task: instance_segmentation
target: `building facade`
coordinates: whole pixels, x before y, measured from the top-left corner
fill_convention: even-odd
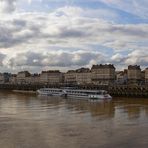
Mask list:
[[[145,83],[145,70],[141,71],[141,85],[144,85]]]
[[[26,77],[26,83],[29,84],[40,84],[40,74],[33,74],[28,77]]]
[[[21,71],[20,73],[19,71],[16,77],[16,83],[19,84],[27,84],[28,83],[27,80],[29,76],[30,78],[31,74],[27,71]]]
[[[101,65],[93,65],[91,69],[91,72],[92,84],[99,85],[106,85],[113,84],[115,81],[115,69],[114,65],[110,64],[104,64],[106,65],[99,64]]]
[[[77,84],[76,75],[76,71],[74,70],[68,70],[70,71],[66,71],[68,72],[64,74],[64,83],[67,84]]]
[[[126,69],[123,71],[116,72],[116,84],[122,84],[120,85],[124,84],[127,84],[128,79],[127,76],[127,70]]]
[[[140,66],[136,65],[129,65],[128,68],[128,84],[140,84],[141,82],[141,70]]]
[[[79,68],[81,69],[77,69],[76,72],[76,81],[78,85],[92,84],[91,83],[91,72],[89,68]]]
[[[146,68],[145,71],[145,84],[148,84],[148,68]]]
[[[8,83],[11,76],[11,74],[9,73],[0,73],[0,84]]]
[[[11,74],[11,76],[9,80],[9,83],[12,84],[16,84],[17,82],[17,75],[15,74]]]
[[[47,71],[42,71],[40,75],[40,83],[43,84],[59,84],[63,82],[63,73],[62,73],[58,70],[51,70]]]

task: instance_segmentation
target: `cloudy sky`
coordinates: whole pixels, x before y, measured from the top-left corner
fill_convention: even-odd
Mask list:
[[[112,63],[119,69],[127,68],[127,65],[132,64],[137,64],[144,68],[148,67],[148,0],[0,0],[0,71],[2,72],[6,71],[14,73],[23,70],[28,70],[31,72],[39,72],[42,70],[55,69],[59,69],[64,72],[68,69],[73,69],[83,67],[91,67],[92,64],[108,63]]]

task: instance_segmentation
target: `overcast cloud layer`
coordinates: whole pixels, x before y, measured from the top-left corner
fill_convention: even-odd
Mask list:
[[[39,72],[42,70],[55,69],[59,69],[62,71],[69,69],[73,69],[81,67],[91,67],[92,64],[109,63],[113,63],[119,69],[127,68],[127,65],[132,64],[137,64],[144,68],[148,67],[148,8],[148,1],[146,0],[90,0],[15,0],[0,0],[0,66],[1,72],[7,71],[17,72],[21,70],[28,70],[32,72]]]

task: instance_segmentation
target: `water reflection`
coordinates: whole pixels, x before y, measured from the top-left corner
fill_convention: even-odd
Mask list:
[[[107,101],[91,102],[85,100],[67,99],[63,99],[59,97],[36,96],[36,95],[19,94],[10,92],[0,92],[0,145],[4,148],[23,147],[27,148],[42,147],[44,148],[49,147],[58,148],[58,147],[62,148],[69,147],[67,148],[86,147],[129,147],[143,147],[147,146],[147,142],[148,134],[147,130],[148,126],[148,99],[137,99],[115,98],[111,101]]]

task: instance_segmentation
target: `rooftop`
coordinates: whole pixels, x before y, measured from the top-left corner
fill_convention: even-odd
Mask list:
[[[90,72],[90,69],[88,68],[81,68],[76,70],[77,73],[81,73],[86,72],[84,73]]]
[[[42,73],[62,73],[58,70],[49,70],[47,71],[42,71]]]
[[[128,67],[128,71],[130,69],[134,69],[141,70],[140,66],[138,65],[129,65]]]
[[[98,65],[93,65],[91,69],[91,70],[94,69],[98,69],[111,68],[115,69],[114,65],[112,64],[107,64],[103,65],[102,64]]]

